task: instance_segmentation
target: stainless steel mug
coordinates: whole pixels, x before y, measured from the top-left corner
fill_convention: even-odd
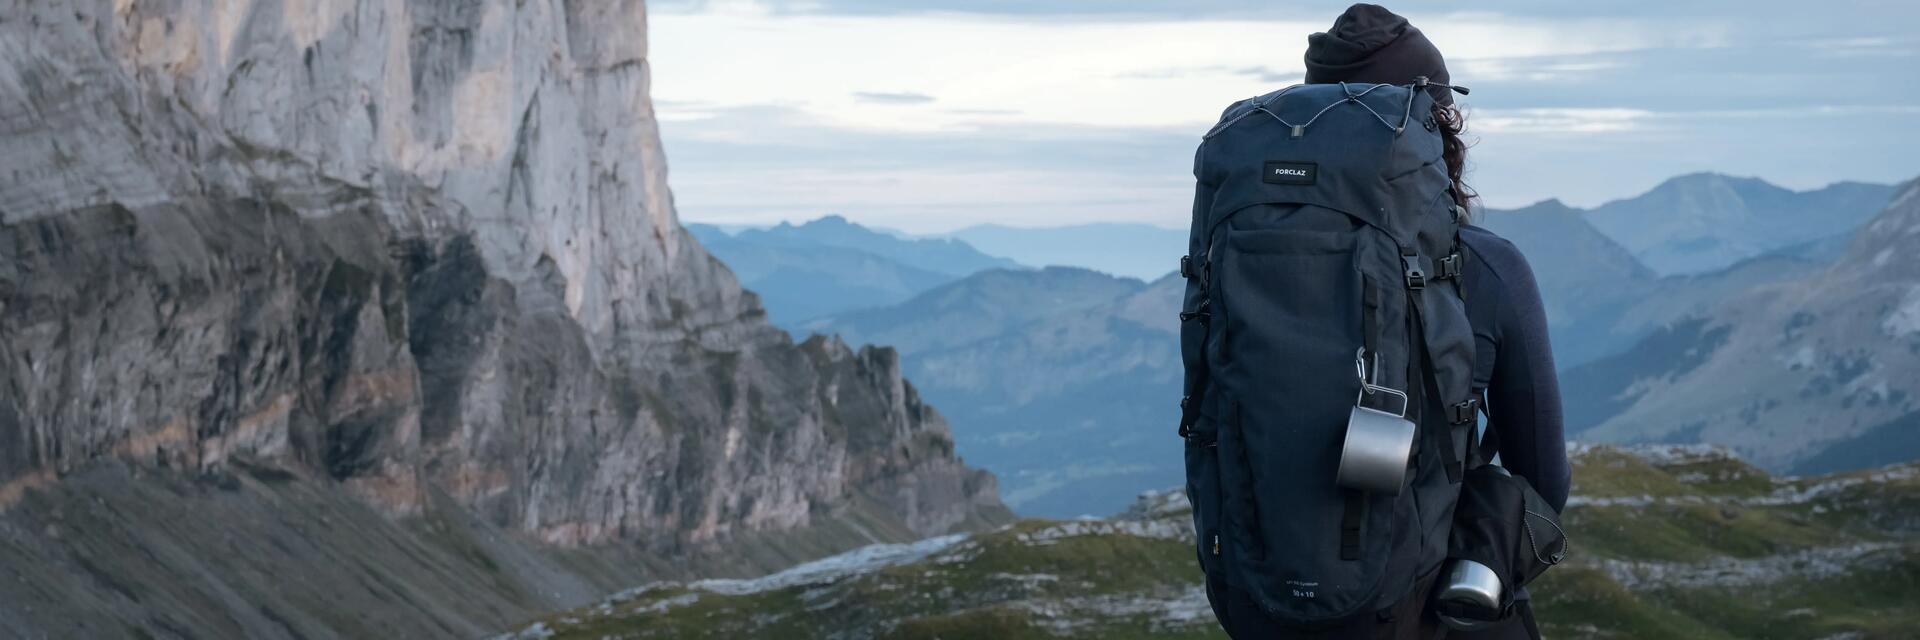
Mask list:
[[[1403,416],[1356,405],[1350,415],[1337,474],[1337,484],[1345,488],[1397,496],[1403,489],[1416,433],[1416,425]]]

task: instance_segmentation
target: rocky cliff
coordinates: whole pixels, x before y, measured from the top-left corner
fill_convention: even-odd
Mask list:
[[[814,527],[852,503],[915,534],[929,535],[1002,517],[992,477],[959,464],[944,420],[902,379],[896,354],[819,339],[798,345],[768,324],[757,300],[678,226],[649,94],[642,1],[0,0],[0,509],[17,512],[70,492],[64,482],[109,467],[136,483],[144,476],[221,477],[236,468],[259,468],[349,495],[401,521],[431,511],[439,498],[483,525],[551,546],[616,544],[662,550],[717,549],[734,540]]]

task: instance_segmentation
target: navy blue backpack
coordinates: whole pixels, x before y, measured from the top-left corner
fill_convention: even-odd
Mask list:
[[[1335,624],[1387,608],[1410,594],[1417,579],[1437,570],[1443,561],[1477,410],[1471,387],[1474,346],[1458,283],[1464,258],[1457,240],[1461,214],[1450,191],[1429,85],[1422,79],[1411,85],[1303,84],[1233,104],[1206,135],[1195,156],[1197,186],[1189,250],[1180,267],[1188,282],[1181,318],[1185,385],[1181,426],[1200,565],[1209,576],[1247,594],[1273,617],[1305,627]]]

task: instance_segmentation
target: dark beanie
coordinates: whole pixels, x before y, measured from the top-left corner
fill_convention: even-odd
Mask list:
[[[1325,83],[1346,82],[1384,84],[1408,84],[1421,75],[1440,84],[1449,84],[1449,76],[1441,53],[1421,32],[1404,18],[1378,5],[1370,4],[1354,4],[1339,16],[1327,32],[1310,34],[1305,58],[1307,83]],[[1451,91],[1442,87],[1429,87],[1431,94],[1440,104],[1453,104]]]

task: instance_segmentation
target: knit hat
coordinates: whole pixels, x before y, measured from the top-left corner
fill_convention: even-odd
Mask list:
[[[1339,16],[1327,32],[1310,34],[1305,58],[1307,83],[1350,82],[1384,84],[1409,84],[1418,76],[1426,76],[1432,83],[1449,84],[1449,76],[1441,53],[1421,32],[1404,18],[1378,5],[1370,4],[1354,4]],[[1433,86],[1428,89],[1438,103],[1452,104],[1452,92],[1444,87]]]

